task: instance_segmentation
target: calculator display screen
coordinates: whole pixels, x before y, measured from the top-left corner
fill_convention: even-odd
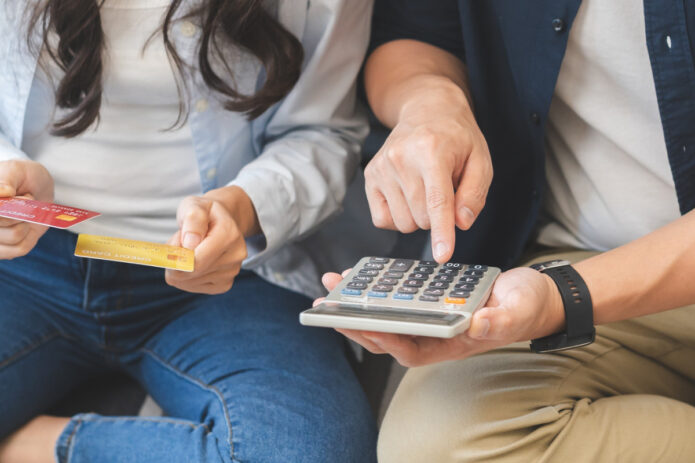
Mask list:
[[[407,310],[372,306],[351,306],[340,304],[329,304],[323,303],[311,310],[311,312],[316,314],[335,315],[346,317],[364,318],[394,321],[430,324],[448,326],[452,326],[464,320],[466,318],[458,314],[418,310],[412,309]]]

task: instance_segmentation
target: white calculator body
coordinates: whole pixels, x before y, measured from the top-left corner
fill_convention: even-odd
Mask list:
[[[441,264],[431,261],[377,257],[366,257],[361,259],[337,287],[331,291],[321,304],[300,314],[300,323],[306,325],[449,338],[465,331],[469,326],[472,313],[487,302],[493,284],[500,272],[499,268],[482,265],[468,265],[452,262]]]

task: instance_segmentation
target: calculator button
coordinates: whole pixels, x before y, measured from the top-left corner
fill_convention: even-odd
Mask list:
[[[408,300],[412,300],[414,296],[411,294],[399,293],[395,293],[393,296],[394,299]]]
[[[435,281],[441,281],[448,282],[448,283],[452,282],[454,277],[449,275],[439,274],[441,275],[437,275],[432,279]]]
[[[381,257],[371,257],[369,261],[369,262],[374,263],[386,264],[387,263],[391,260],[390,259]]]
[[[465,273],[462,274],[469,276],[475,276],[479,277],[483,276],[484,272],[482,271],[469,269],[463,272]]]
[[[474,265],[470,265],[468,268],[468,269],[477,270],[484,272],[488,269],[488,267],[487,265],[483,265],[478,264]]]
[[[429,288],[431,289],[426,289],[423,293],[424,295],[431,296],[443,296],[445,291],[443,290],[445,289],[435,289]]]
[[[414,280],[424,280],[422,281],[429,279],[429,275],[424,273],[411,273],[408,277],[409,279]]]
[[[352,279],[352,281],[358,281],[367,283],[371,283],[373,279],[373,277],[366,275],[355,275]]]
[[[388,296],[388,292],[371,291],[366,295],[371,298],[385,298]]]
[[[423,286],[423,281],[419,280],[406,280],[403,284],[404,287],[407,287],[418,288]]]
[[[442,275],[448,275],[453,276],[457,275],[459,270],[458,269],[446,268],[442,268],[439,270],[439,274]]]
[[[416,287],[403,287],[399,288],[397,293],[406,294],[413,294],[417,293],[419,289]]]
[[[349,289],[353,289],[362,290],[367,288],[367,283],[363,282],[355,281],[351,281],[345,286]]]
[[[373,263],[369,262],[364,265],[364,269],[369,269],[380,270],[384,268],[384,265],[379,263]]]
[[[466,291],[471,291],[475,289],[475,285],[474,284],[466,283],[458,283],[460,284],[456,284],[455,287],[457,290]]]
[[[419,300],[425,302],[437,302],[439,301],[439,297],[435,296],[425,295],[423,295],[419,297]]]
[[[359,296],[363,293],[362,292],[361,290],[353,289],[343,289],[341,292],[342,295],[349,296]]]
[[[418,265],[421,266],[433,267],[437,267],[438,265],[439,264],[435,261],[427,260],[421,260]]]
[[[414,261],[409,259],[395,259],[389,268],[390,271],[400,271],[404,272],[410,269],[414,263]]]
[[[360,271],[359,269],[359,274],[362,275],[372,276],[373,277],[378,275],[379,273],[379,271],[378,270],[368,269],[361,269]]]
[[[432,281],[434,282],[430,282],[429,286],[430,288],[439,289],[446,289],[449,287],[449,283],[445,281]]]
[[[384,277],[389,278],[399,279],[403,277],[404,276],[404,272],[394,271],[385,271],[383,275]]]
[[[380,278],[377,283],[380,285],[387,285],[392,286],[398,284],[398,279],[390,278]]]
[[[443,267],[446,268],[460,270],[463,266],[463,264],[457,263],[450,262],[443,264]]]
[[[393,286],[391,285],[384,285],[378,284],[371,287],[372,291],[381,292],[389,292],[393,290]]]
[[[461,298],[453,298],[449,297],[445,299],[445,303],[450,304],[456,304],[461,305],[465,304],[466,300],[467,299]]]
[[[449,297],[458,298],[466,298],[470,297],[470,292],[466,291],[458,290],[454,290],[449,293]]]
[[[418,266],[412,271],[415,273],[422,273],[431,274],[434,272],[434,268],[433,267],[425,266]]]
[[[463,283],[476,284],[479,282],[479,277],[469,276],[463,276],[459,281],[459,283]]]

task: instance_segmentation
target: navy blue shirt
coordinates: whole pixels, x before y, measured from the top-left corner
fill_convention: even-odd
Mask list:
[[[582,0],[537,0],[530,2],[515,0],[376,0],[373,28],[373,48],[390,40],[408,38],[427,42],[455,54],[466,63],[477,121],[490,146],[495,174],[485,208],[470,231],[458,233],[454,260],[494,264],[508,269],[516,263],[528,241],[533,238],[545,188],[545,130],[551,101],[568,40],[568,34]],[[695,47],[695,0],[644,0],[646,37],[666,144],[681,212],[685,213],[695,208],[695,68],[693,51]]]

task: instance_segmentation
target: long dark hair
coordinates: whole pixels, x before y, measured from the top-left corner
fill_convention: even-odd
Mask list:
[[[261,0],[202,0],[193,10],[186,13],[185,17],[196,20],[201,26],[202,30],[198,51],[197,64],[204,81],[209,87],[227,98],[223,105],[227,110],[244,113],[250,119],[256,118],[289,93],[299,77],[303,58],[302,44],[264,9]],[[73,137],[82,133],[98,121],[103,91],[103,62],[104,36],[99,11],[104,0],[39,0],[30,12],[29,42],[38,27],[43,38],[41,44],[50,59],[65,73],[56,88],[56,103],[58,107],[69,110],[63,118],[54,122],[51,132],[56,136]],[[261,88],[253,95],[240,94],[234,87],[229,63],[225,63],[228,76],[221,76],[210,63],[213,56],[224,62],[222,50],[227,45],[237,45],[254,55],[263,66],[265,79]],[[173,0],[164,20],[162,32],[165,46],[170,59],[176,65],[181,95],[181,75],[185,66],[170,39],[170,29],[182,0]],[[50,38],[51,34],[57,35],[57,43],[52,47]],[[184,117],[182,105],[177,124]]]

